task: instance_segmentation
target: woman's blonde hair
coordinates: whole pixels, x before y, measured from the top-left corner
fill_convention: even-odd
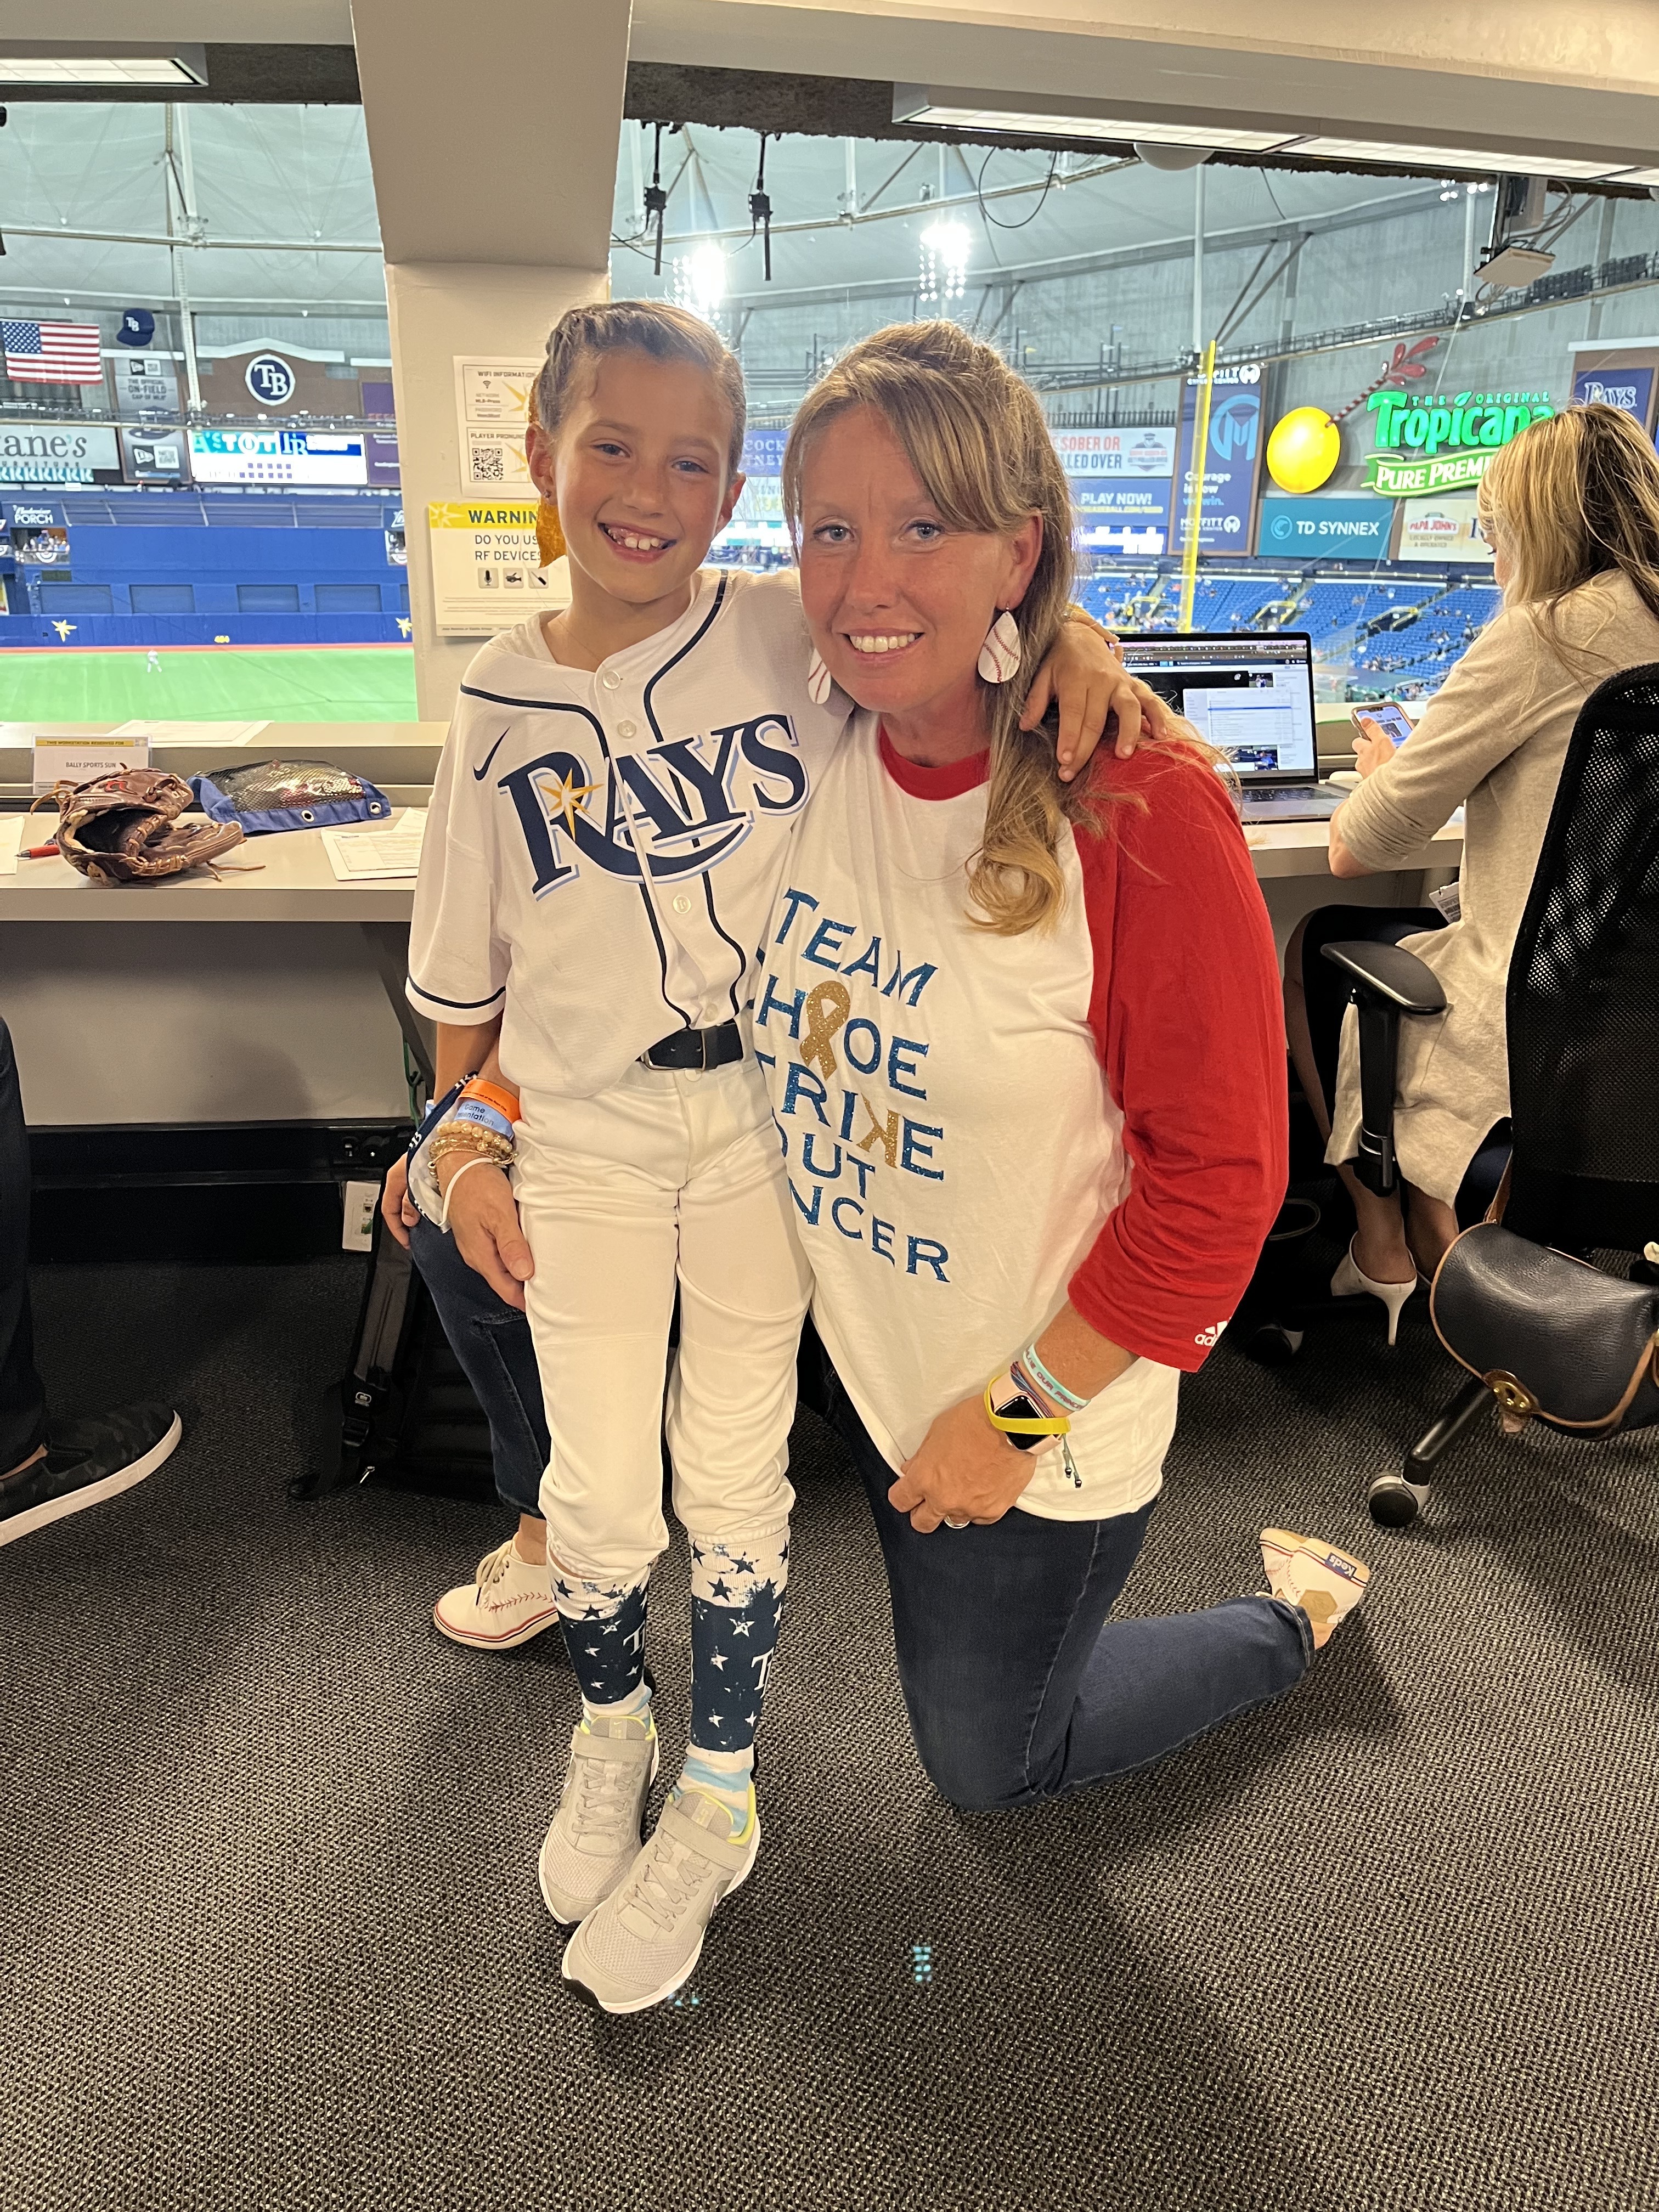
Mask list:
[[[1061,822],[1091,814],[1100,799],[1059,781],[1052,732],[1021,732],[1018,723],[1031,676],[1050,651],[1064,619],[1072,574],[1070,493],[1044,417],[1034,393],[994,351],[946,320],[890,326],[853,346],[812,388],[795,416],[782,465],[782,502],[799,546],[803,465],[810,441],[834,419],[854,408],[870,407],[884,418],[944,522],[958,531],[1010,537],[1034,514],[1042,521],[1042,542],[1034,574],[1013,617],[1021,639],[1021,675],[1001,686],[980,684],[992,763],[984,836],[968,874],[980,925],[1006,936],[1054,924],[1064,902],[1064,880],[1056,854]]]
[[[1513,567],[1507,599],[1535,609],[1559,652],[1564,650],[1558,613],[1565,597],[1597,576],[1616,568],[1626,575],[1650,612],[1659,619],[1659,455],[1632,416],[1606,404],[1592,402],[1534,422],[1495,454],[1480,483],[1478,503],[1481,523],[1498,537]]]

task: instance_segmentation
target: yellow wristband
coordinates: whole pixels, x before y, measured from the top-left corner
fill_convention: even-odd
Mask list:
[[[1005,1434],[1038,1437],[1064,1437],[1069,1433],[1071,1423],[1065,1415],[1050,1418],[1011,1417],[1000,1413],[993,1403],[990,1394],[993,1384],[1001,1379],[1006,1370],[999,1370],[987,1383],[984,1395],[984,1405],[988,1418],[994,1428]]]

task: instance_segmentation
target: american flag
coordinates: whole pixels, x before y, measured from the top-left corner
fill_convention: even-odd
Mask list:
[[[0,341],[3,345],[6,375],[14,381],[39,381],[55,384],[88,384],[102,381],[101,332],[99,325],[6,320],[0,322]]]

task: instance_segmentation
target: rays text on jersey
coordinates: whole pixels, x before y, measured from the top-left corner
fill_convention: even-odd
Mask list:
[[[709,872],[744,841],[758,814],[777,817],[795,813],[807,798],[811,784],[790,718],[773,713],[696,736],[661,743],[643,752],[587,761],[567,748],[549,751],[501,776],[496,787],[511,803],[533,868],[533,893],[538,898],[577,878],[585,861],[623,879],[640,881],[642,860],[653,880],[670,880]]]

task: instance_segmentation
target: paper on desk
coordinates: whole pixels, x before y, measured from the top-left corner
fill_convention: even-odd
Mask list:
[[[269,721],[212,721],[154,720],[137,719],[125,722],[109,733],[112,739],[145,738],[150,742],[186,742],[230,747],[246,745],[262,734],[269,726]]]
[[[15,874],[17,871],[18,851],[21,840],[21,834],[27,823],[27,817],[19,814],[0,817],[0,874]],[[45,842],[51,831],[43,830],[41,842]]]
[[[347,882],[415,877],[418,872],[422,841],[427,820],[427,810],[408,808],[390,825],[359,830],[325,830],[319,833],[337,880]]]

